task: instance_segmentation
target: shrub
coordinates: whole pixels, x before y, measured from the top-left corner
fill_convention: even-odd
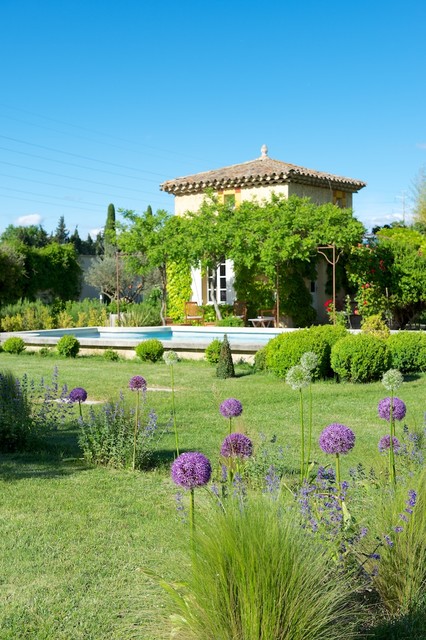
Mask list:
[[[217,364],[219,360],[222,343],[221,339],[216,338],[208,345],[205,351],[205,355],[206,359],[210,364],[215,365]]]
[[[157,362],[158,360],[162,358],[164,352],[164,348],[160,340],[153,338],[144,341],[139,344],[136,348],[136,355],[143,361]]]
[[[389,328],[384,321],[380,313],[374,315],[368,316],[362,321],[361,325],[361,329],[363,333],[369,334],[384,339],[388,338],[390,334]]]
[[[266,369],[266,347],[263,347],[256,352],[254,357],[254,361],[255,369],[258,371],[262,371]]]
[[[23,339],[19,337],[9,337],[3,344],[3,351],[7,353],[19,355],[26,349],[25,343]]]
[[[80,347],[80,343],[76,337],[72,335],[63,335],[59,340],[56,347],[58,354],[67,357],[76,357],[79,351]]]
[[[235,372],[233,363],[232,354],[228,339],[225,333],[221,348],[218,362],[216,372],[217,377],[223,379],[235,377]]]
[[[223,318],[215,323],[217,326],[232,327],[243,327],[244,323],[243,319],[238,317],[234,316],[231,315]]]
[[[116,351],[112,349],[106,349],[103,354],[104,359],[110,361],[119,361],[120,357],[117,351]]]
[[[45,347],[41,347],[37,352],[37,355],[41,357],[48,357],[52,355],[53,355],[53,350],[49,347],[43,346]]]
[[[132,468],[134,445],[134,429],[135,419],[134,412],[126,406],[123,396],[117,401],[110,401],[97,410],[91,407],[88,418],[81,426],[79,441],[85,459],[90,463],[118,468]],[[137,452],[135,462],[135,468],[142,469],[148,466],[156,443],[163,432],[159,430],[159,426],[155,412],[146,412],[143,404],[139,428],[137,434]],[[146,396],[142,395],[144,404]]]
[[[306,534],[296,522],[288,517],[280,504],[265,500],[252,500],[243,509],[236,501],[223,510],[218,510],[198,529],[189,562],[181,563],[181,567],[186,573],[182,581],[186,587],[168,585],[167,592],[172,595],[176,609],[174,637],[189,640],[243,639],[248,640],[320,640],[348,640],[354,637],[354,600],[350,592],[349,583],[331,560],[331,556],[319,542]]]
[[[4,372],[0,374],[0,451],[5,452],[20,450],[27,448],[33,429],[30,404],[18,380],[9,372]]]
[[[331,347],[338,339],[347,334],[347,330],[343,327],[326,325],[284,333],[283,333],[270,341],[266,346],[266,368],[272,371],[280,377],[284,377],[290,368],[298,364],[303,353],[310,351],[314,352],[318,358],[318,366],[314,372],[314,377],[325,377],[330,374],[330,359]]]
[[[385,341],[372,335],[364,334],[350,335],[338,341],[333,347],[331,353],[331,365],[334,372],[338,375],[340,379],[355,382],[368,382],[379,379],[390,366],[390,355]]]
[[[426,334],[421,332],[401,331],[390,336],[387,343],[391,356],[392,367],[397,369],[404,373],[420,371],[426,371]]]

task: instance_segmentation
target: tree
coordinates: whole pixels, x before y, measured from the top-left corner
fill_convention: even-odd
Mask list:
[[[73,245],[75,249],[78,254],[82,254],[83,252],[83,242],[80,237],[78,231],[78,226],[76,226],[74,231],[72,235],[70,236],[69,241]]]
[[[361,244],[353,248],[348,265],[348,277],[357,289],[356,298],[360,315],[367,316],[379,313],[387,314],[395,326],[402,329],[426,308],[426,238],[420,233],[408,228],[394,228],[392,229],[383,229],[378,233],[376,242],[366,246]]]
[[[10,244],[21,243],[27,246],[40,248],[48,244],[50,240],[48,234],[41,225],[17,226],[9,225],[7,227],[1,236],[0,241],[9,243]]]
[[[414,203],[413,212],[415,221],[424,225],[426,225],[426,169],[422,168],[419,173],[413,184],[412,191],[412,196]]]
[[[110,256],[115,255],[117,250],[116,233],[116,219],[115,208],[113,204],[109,204],[107,212],[107,218],[104,230],[104,252],[106,256]]]
[[[180,254],[182,248],[181,221],[178,217],[174,217],[164,210],[158,210],[154,214],[150,207],[141,215],[131,210],[120,210],[125,222],[119,224],[120,232],[117,238],[118,247],[127,254],[129,267],[133,272],[145,276],[157,268],[160,280],[160,293],[161,309],[160,314],[163,326],[166,322],[167,276],[167,264]]]
[[[22,296],[24,279],[26,274],[25,271],[25,257],[19,252],[17,248],[6,243],[0,244],[0,303],[4,304],[16,302]]]
[[[59,244],[66,244],[69,240],[69,232],[66,228],[64,217],[62,215],[59,219],[58,224],[53,236],[53,240]]]
[[[127,302],[132,302],[140,293],[144,285],[144,281],[142,277],[131,272],[128,267],[128,261],[124,256],[117,259],[115,256],[106,256],[102,257],[98,257],[88,270],[86,276],[86,281],[91,285],[99,289],[103,295],[112,300],[117,298],[117,284],[118,282],[119,295],[121,299]]]
[[[78,257],[74,247],[71,243],[61,245],[53,242],[45,247],[38,249],[28,248],[25,258],[27,277],[24,282],[23,296],[32,299],[41,296],[50,300],[57,298],[63,301],[77,299],[81,289],[81,281],[82,271],[78,263]]]

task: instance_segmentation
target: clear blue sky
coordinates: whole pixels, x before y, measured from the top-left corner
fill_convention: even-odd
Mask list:
[[[0,232],[9,224],[41,223],[50,233],[62,214],[71,233],[77,224],[81,238],[104,225],[108,204],[143,211],[148,205],[173,211],[173,197],[159,191],[160,181],[254,159],[266,142],[271,158],[366,181],[369,185],[354,197],[355,214],[367,227],[403,218],[410,219],[412,183],[426,162],[426,3],[422,0],[400,2],[376,0],[291,2],[283,0],[256,2],[238,0],[145,2],[141,0],[0,0],[1,39],[0,148]]]

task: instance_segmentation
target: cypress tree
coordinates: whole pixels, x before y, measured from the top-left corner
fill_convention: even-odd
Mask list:
[[[221,348],[219,359],[217,366],[216,373],[217,377],[223,379],[235,377],[235,373],[231,350],[228,339],[225,333]]]
[[[104,252],[106,256],[113,256],[117,250],[116,243],[116,222],[115,207],[111,202],[108,207],[107,214],[107,218],[104,230]]]

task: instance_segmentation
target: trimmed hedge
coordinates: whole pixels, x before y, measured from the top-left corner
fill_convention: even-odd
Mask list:
[[[219,361],[222,344],[222,340],[215,338],[207,347],[205,351],[206,360],[211,364],[216,366]]]
[[[2,348],[4,352],[17,355],[21,354],[26,348],[24,340],[20,337],[10,337],[3,343]]]
[[[384,340],[369,334],[359,334],[357,335],[348,335],[337,342],[333,347],[331,351],[331,365],[334,372],[338,375],[341,380],[345,380],[353,382],[368,382],[379,379],[387,369],[389,369],[391,360],[389,351]]]
[[[426,334],[422,332],[406,331],[402,331],[390,336],[387,343],[391,358],[392,367],[399,370],[403,373],[407,373],[421,371],[426,371]]]
[[[266,368],[274,373],[278,376],[284,378],[288,370],[293,366],[298,364],[303,353],[310,351],[314,352],[318,357],[318,366],[314,372],[314,376],[323,378],[331,374],[330,360],[331,348],[337,341],[347,334],[346,328],[338,326],[325,325],[323,326],[316,326],[309,328],[281,334],[269,341],[265,348],[266,357],[265,355]]]
[[[136,350],[136,355],[143,361],[157,362],[162,357],[164,352],[164,348],[160,340],[153,338],[144,341],[137,345]]]
[[[76,357],[80,349],[80,342],[75,336],[71,335],[65,335],[60,338],[57,344],[56,348],[58,353],[63,356],[72,358]]]

